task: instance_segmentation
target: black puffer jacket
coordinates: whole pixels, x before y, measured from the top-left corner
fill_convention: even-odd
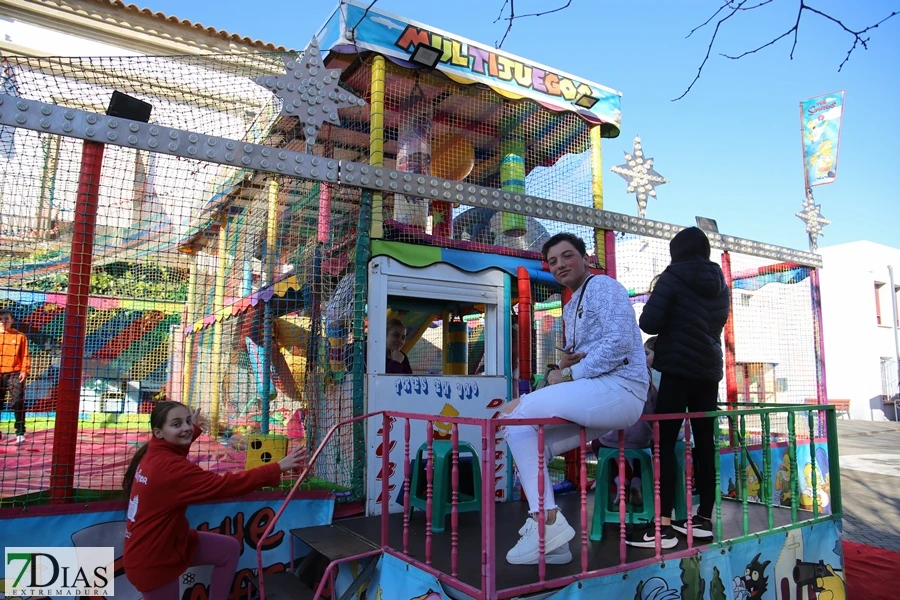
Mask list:
[[[660,276],[640,317],[640,329],[649,334],[658,334],[653,366],[658,372],[707,381],[720,381],[723,377],[723,354],[720,339],[730,308],[730,295],[720,266],[708,260],[699,259],[671,264]]]

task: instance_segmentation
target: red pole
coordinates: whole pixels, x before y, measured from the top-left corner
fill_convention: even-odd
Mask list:
[[[98,205],[104,144],[86,140],[83,144],[81,168],[78,184],[70,258],[70,268],[66,300],[64,332],[58,383],[58,397],[54,435],[51,481],[51,503],[57,504],[63,503],[73,496],[74,471],[86,328],[95,228]]]
[[[727,402],[734,405],[737,401],[738,394],[736,378],[735,345],[734,318],[734,304],[731,295],[733,292],[733,280],[732,278],[730,253],[726,251],[722,253],[722,268],[727,288],[728,286],[730,297],[730,307],[729,314],[724,329],[724,335],[725,347],[724,351],[725,363],[726,393]]]
[[[520,386],[520,381],[528,382],[532,381],[532,354],[533,314],[530,276],[526,268],[519,266],[517,272],[518,294],[518,302],[519,310],[518,315],[519,379],[513,383],[520,395],[523,391]],[[531,391],[529,385],[527,391]]]

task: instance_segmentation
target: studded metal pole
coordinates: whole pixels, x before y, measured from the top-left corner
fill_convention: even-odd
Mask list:
[[[99,199],[99,194],[104,145],[96,142],[85,141],[83,145],[81,168],[78,183],[71,247],[69,276],[66,298],[64,333],[57,390],[57,401],[51,476],[51,501],[55,504],[64,503],[74,495],[74,466],[77,442],[78,422],[88,307],[95,228]]]

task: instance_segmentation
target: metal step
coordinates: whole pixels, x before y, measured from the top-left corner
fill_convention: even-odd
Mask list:
[[[338,525],[325,525],[294,529],[290,531],[292,535],[311,547],[316,552],[324,556],[330,562],[352,556],[365,553],[379,548],[380,547],[354,533]]]
[[[290,572],[286,571],[264,576],[265,592],[266,600],[312,600],[314,597],[314,592],[297,577]],[[259,598],[259,582],[257,577],[249,577],[255,589],[255,598]]]

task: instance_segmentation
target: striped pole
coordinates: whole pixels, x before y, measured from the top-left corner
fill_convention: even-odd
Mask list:
[[[501,188],[505,191],[522,194],[526,194],[525,178],[526,174],[525,163],[525,142],[520,136],[510,135],[501,140],[501,160],[500,164],[501,180]],[[527,224],[525,215],[503,212],[501,215],[502,233],[509,237],[520,237],[526,233]]]
[[[446,374],[451,375],[464,375],[468,374],[468,350],[467,346],[468,338],[468,326],[466,322],[461,319],[457,321],[451,321],[447,323],[448,332],[447,339],[448,341],[446,351],[447,355]]]
[[[377,55],[372,59],[370,98],[370,156],[369,161],[372,166],[384,166],[384,119],[386,70],[384,57]],[[383,195],[379,192],[375,192],[372,197],[371,205],[370,234],[370,239],[379,239],[383,237],[384,212],[383,207]]]
[[[590,128],[590,152],[593,206],[595,210],[603,210],[603,185],[601,135],[601,127],[597,125]],[[604,230],[597,228],[594,233],[595,251],[601,268],[607,269],[606,239]]]

